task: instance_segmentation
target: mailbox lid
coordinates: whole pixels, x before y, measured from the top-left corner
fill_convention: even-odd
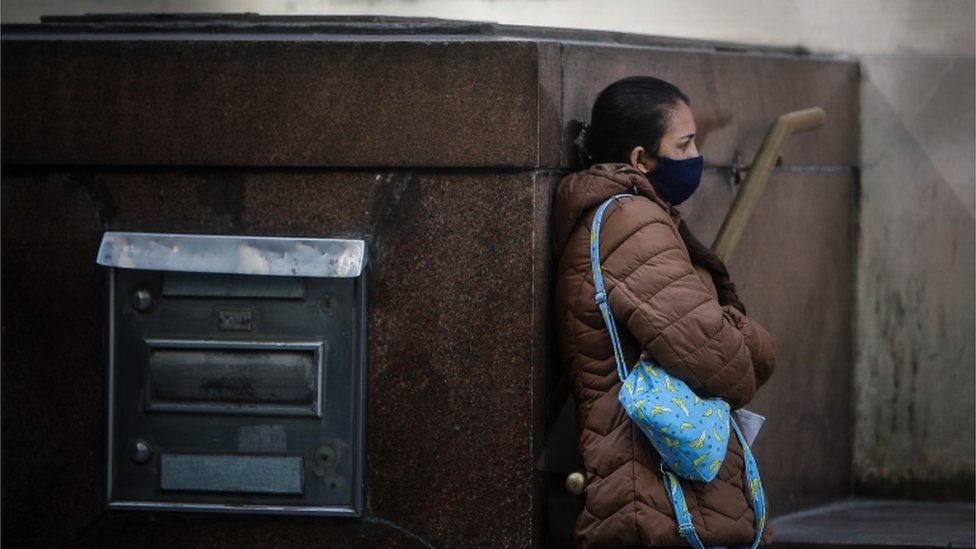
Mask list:
[[[97,258],[97,264],[113,268],[167,271],[321,278],[354,278],[361,276],[366,259],[364,241],[355,239],[338,239],[147,233],[109,231],[104,233]]]

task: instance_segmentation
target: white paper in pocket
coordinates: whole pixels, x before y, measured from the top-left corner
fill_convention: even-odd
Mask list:
[[[751,447],[766,418],[763,416],[743,408],[735,411],[737,421],[742,433],[750,447]]]

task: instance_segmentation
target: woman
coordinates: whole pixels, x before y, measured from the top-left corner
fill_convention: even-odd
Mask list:
[[[689,197],[698,186],[703,164],[695,143],[695,123],[688,98],[675,86],[652,77],[631,77],[616,82],[600,93],[593,106],[590,124],[578,142],[587,169],[568,176],[558,185],[553,210],[553,245],[557,268],[555,299],[560,357],[571,375],[581,429],[580,445],[587,478],[585,506],[578,517],[574,537],[580,547],[688,546],[678,532],[671,505],[663,484],[658,455],[640,430],[629,420],[618,402],[619,381],[609,336],[595,301],[589,251],[591,224],[596,208],[607,199],[622,192],[634,195],[617,199],[604,212],[600,239],[601,261],[611,311],[615,317],[628,364],[633,364],[642,353],[653,357],[668,373],[685,381],[699,396],[722,397],[736,409],[748,403],[775,368],[772,337],[748,316],[720,259],[692,236],[674,207]],[[756,529],[743,474],[743,450],[735,436],[730,438],[727,454],[716,478],[709,483],[681,481],[695,528],[705,546],[750,546]]]

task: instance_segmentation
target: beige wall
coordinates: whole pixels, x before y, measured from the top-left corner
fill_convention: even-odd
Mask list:
[[[868,490],[913,493],[931,483],[944,487],[961,478],[971,492],[974,469],[974,365],[974,303],[974,255],[976,227],[974,220],[974,2],[966,0],[752,0],[743,1],[701,0],[697,2],[620,0],[420,0],[397,2],[380,0],[204,1],[126,1],[5,0],[0,9],[2,22],[36,22],[38,15],[128,11],[187,12],[251,11],[264,14],[391,15],[494,21],[510,24],[584,28],[778,46],[800,46],[813,51],[857,56],[862,70],[860,158],[861,172],[858,210],[854,378],[855,382],[854,470],[856,479]]]
[[[676,0],[481,0],[63,0],[4,0],[0,9],[3,22],[36,21],[40,14],[71,14],[125,12],[252,12],[263,14],[388,15],[488,21],[508,24],[576,28],[782,46],[800,46],[822,52],[901,54],[946,53],[973,54],[973,2],[966,0],[755,0],[698,0],[692,3]]]
[[[925,494],[938,484],[940,491],[953,484],[971,494],[973,478],[974,358],[974,169],[974,56],[947,53],[922,55],[872,55],[862,57],[862,128],[860,224],[857,263],[857,342],[855,377],[855,472],[864,489]]]

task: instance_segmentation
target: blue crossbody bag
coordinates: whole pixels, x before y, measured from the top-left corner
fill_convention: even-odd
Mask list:
[[[680,533],[695,549],[705,549],[695,531],[680,482],[678,477],[707,483],[715,477],[725,457],[730,430],[735,433],[743,449],[747,484],[755,516],[756,532],[752,548],[758,547],[766,521],[765,499],[757,465],[745,438],[731,417],[730,405],[719,398],[700,398],[681,380],[670,375],[653,360],[641,359],[628,371],[624,359],[614,319],[608,305],[599,256],[599,242],[601,219],[608,205],[618,198],[635,196],[628,194],[621,194],[608,199],[599,206],[592,223],[590,242],[591,264],[596,294],[595,299],[607,327],[614,350],[618,375],[622,383],[618,398],[627,414],[646,436],[660,455],[663,479],[671,501]]]

